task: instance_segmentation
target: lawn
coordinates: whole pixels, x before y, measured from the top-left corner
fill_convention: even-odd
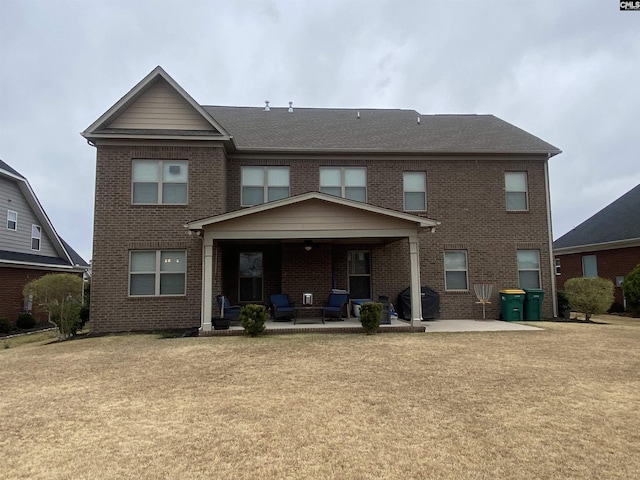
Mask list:
[[[0,350],[0,453],[0,476],[4,479],[421,479],[640,479],[640,320],[601,317],[610,324],[537,323],[544,331],[358,335],[318,334],[256,337],[161,338],[153,335],[128,335],[81,339],[59,343],[35,342]]]

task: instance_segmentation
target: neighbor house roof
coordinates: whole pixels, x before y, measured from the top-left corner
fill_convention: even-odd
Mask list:
[[[33,213],[39,220],[45,232],[53,245],[58,257],[39,255],[2,250],[0,245],[0,262],[5,264],[56,267],[66,267],[76,270],[82,270],[90,265],[58,235],[40,203],[26,178],[6,163],[0,159],[0,175],[14,181],[24,196]]]
[[[224,141],[231,150],[244,151],[303,152],[440,153],[511,153],[555,155],[561,152],[558,148],[492,115],[423,115],[414,110],[394,109],[366,109],[306,108],[277,108],[226,106],[204,106],[199,104],[159,66],[158,66],[81,134],[89,140],[133,138],[212,140]],[[176,113],[170,109],[163,109],[163,102],[173,101],[183,109],[174,123],[161,120]],[[187,126],[179,120],[185,116],[200,120]],[[118,121],[129,114],[128,121]],[[141,121],[130,121],[132,116]]]
[[[558,239],[553,244],[555,252],[562,253],[570,253],[571,250],[584,251],[594,247],[601,248],[605,246],[616,248],[640,244],[640,184],[597,213]]]

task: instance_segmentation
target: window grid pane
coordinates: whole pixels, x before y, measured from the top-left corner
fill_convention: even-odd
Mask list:
[[[289,187],[289,167],[268,167],[267,170],[267,186],[272,187]]]
[[[17,230],[17,212],[11,211],[9,210],[7,213],[7,228],[11,230]]]
[[[505,172],[505,197],[506,209],[509,211],[528,211],[527,179],[527,172]]]
[[[341,187],[341,172],[339,168],[320,168],[320,183],[321,189],[324,187]]]
[[[539,251],[535,250],[517,250],[517,261],[519,284],[519,288],[541,288],[540,275],[540,264]]]
[[[366,187],[366,169],[362,168],[344,168],[344,183],[345,187]]]
[[[174,295],[184,295],[186,291],[186,251],[130,251],[130,278],[129,295],[133,296],[146,295],[151,296]]]

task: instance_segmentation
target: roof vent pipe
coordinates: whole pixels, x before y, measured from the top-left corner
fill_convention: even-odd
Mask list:
[[[270,111],[270,107],[269,105],[270,101],[269,100],[265,100],[265,106],[264,111]]]
[[[357,115],[357,119],[360,119],[360,113],[358,110]]]
[[[419,115],[417,118],[417,123],[418,125],[421,124],[421,119]]]
[[[288,112],[291,113],[294,111],[293,108],[293,102],[291,101],[290,100],[289,105]]]

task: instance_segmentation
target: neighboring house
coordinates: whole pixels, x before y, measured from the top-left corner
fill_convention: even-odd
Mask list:
[[[15,321],[20,313],[31,310],[31,305],[22,298],[23,287],[29,282],[49,273],[74,273],[80,275],[88,268],[87,264],[63,239],[59,237],[26,178],[0,159],[0,212],[3,224],[0,228],[0,316]]]
[[[553,243],[558,288],[562,290],[567,279],[578,277],[599,277],[611,280],[615,285],[615,300],[612,309],[619,310],[624,309],[624,300],[621,287],[625,277],[640,261],[640,184],[609,205],[558,239]]]
[[[266,303],[270,293],[285,293],[300,304],[304,293],[313,293],[316,305],[326,300],[332,288],[348,290],[352,299],[375,299],[382,295],[394,298],[411,285],[412,323],[421,321],[420,285],[430,286],[440,294],[441,318],[460,319],[480,318],[482,310],[474,293],[474,284],[489,283],[494,287],[488,318],[499,318],[499,289],[536,286],[547,290],[542,314],[553,317],[555,292],[549,202],[548,160],[561,150],[492,115],[423,115],[411,110],[296,108],[214,106],[201,106],[159,66],[82,133],[97,150],[91,317],[96,332],[201,326],[202,330],[211,330],[211,316],[218,313],[215,296],[224,293],[233,304]]]

